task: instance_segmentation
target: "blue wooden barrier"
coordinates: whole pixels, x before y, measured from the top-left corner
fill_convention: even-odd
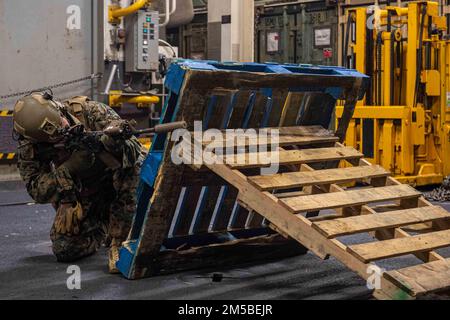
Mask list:
[[[120,251],[119,269],[126,278],[133,279],[173,271],[202,266],[202,261],[196,261],[200,255],[206,267],[215,264],[206,260],[222,250],[229,253],[234,244],[241,247],[250,244],[256,249],[259,240],[265,249],[271,244],[263,241],[274,234],[259,215],[251,214],[236,202],[237,191],[226,183],[208,173],[196,173],[186,166],[176,166],[170,162],[170,150],[172,145],[167,134],[157,134],[154,139],[152,147],[143,165],[138,193],[138,205],[129,238]],[[332,123],[332,115],[337,99],[347,100],[346,113],[351,117],[356,100],[363,98],[370,79],[356,71],[338,67],[284,64],[230,63],[221,63],[210,61],[179,60],[170,66],[165,85],[169,93],[162,114],[161,123],[185,120],[192,130],[194,121],[203,121],[203,129],[252,128],[304,125],[321,125],[329,129]],[[291,243],[287,246],[293,254],[300,247],[296,244]],[[342,123],[337,131],[344,135],[348,123]],[[286,246],[281,240],[272,245]],[[231,256],[223,259],[232,263]]]

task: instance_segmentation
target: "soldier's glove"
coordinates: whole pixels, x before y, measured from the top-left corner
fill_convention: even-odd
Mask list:
[[[81,224],[85,217],[85,215],[80,203],[77,200],[76,202],[66,203],[61,203],[57,210],[54,224],[55,230],[58,234],[66,235],[70,236],[80,234]]]
[[[130,139],[132,136],[130,124],[127,120],[112,120],[109,124],[104,130],[104,134],[100,139],[106,150],[110,152],[116,153],[120,152],[121,147],[122,147],[126,140]]]
[[[133,121],[123,120],[114,120],[109,123],[109,124],[104,130],[103,132],[108,136],[112,137],[116,139],[127,140],[131,138],[134,134],[135,131],[136,121],[132,120]]]
[[[77,176],[81,175],[90,169],[91,169],[95,161],[95,157],[93,153],[83,150],[73,152],[70,158],[61,165],[66,167],[72,176]]]
[[[121,144],[122,144],[121,141],[114,138],[110,136],[106,135],[102,135],[102,136],[100,139],[101,142],[106,150],[114,153],[118,151],[117,149],[120,148]]]

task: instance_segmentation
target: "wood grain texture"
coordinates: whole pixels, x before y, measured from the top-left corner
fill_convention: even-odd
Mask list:
[[[259,176],[249,177],[249,181],[261,190],[263,191],[284,189],[316,185],[321,185],[343,183],[358,181],[365,179],[383,177],[390,175],[389,172],[380,166],[374,165],[375,166],[361,167],[352,167],[304,172],[292,172],[279,174],[268,176]]]
[[[419,223],[428,222],[439,219],[450,218],[450,213],[441,207],[436,206],[434,207],[424,207],[367,215],[358,216],[324,221],[314,222],[312,226],[328,238],[332,238],[340,236],[372,231],[385,228],[395,228]]]
[[[268,167],[275,162],[281,165],[290,165],[328,161],[352,159],[359,159],[363,157],[363,154],[350,147],[335,147],[331,148],[309,149],[256,153],[252,154],[248,153],[223,157],[225,158],[225,162],[231,169],[239,169],[261,167]]]
[[[267,133],[254,131],[253,135],[251,132],[247,132],[247,136],[237,137],[233,135],[226,135],[221,139],[207,139],[202,141],[202,144],[211,148],[219,148],[254,147],[267,146],[273,144],[281,147],[286,146],[292,146],[296,145],[299,146],[323,144],[333,143],[338,141],[337,137],[304,136],[290,135],[281,135],[272,139],[270,132]]]
[[[421,295],[443,291],[450,289],[450,259],[444,260],[431,262],[397,270],[394,270],[384,273],[384,277],[392,282],[413,296],[421,296]]]
[[[395,257],[414,253],[423,252],[450,246],[450,230],[445,230],[443,231],[439,231],[426,234],[402,238],[397,238],[389,240],[368,243],[349,246],[347,250],[356,257],[365,263],[373,261]]]
[[[397,186],[391,186],[376,188],[352,190],[348,191],[297,197],[287,198],[279,200],[292,212],[295,213],[346,207],[361,205],[370,203],[404,199],[409,198],[416,198],[421,196],[421,193],[407,185],[399,185]]]

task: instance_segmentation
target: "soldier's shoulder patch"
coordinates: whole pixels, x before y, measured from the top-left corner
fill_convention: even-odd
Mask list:
[[[120,119],[118,115],[112,108],[107,105],[100,102],[92,102],[89,104],[93,104],[93,108],[91,112],[97,115],[97,118],[107,119],[111,120]]]
[[[77,119],[83,124],[85,124],[85,113],[89,102],[89,98],[84,96],[76,96],[66,101],[67,111],[73,116]]]
[[[90,113],[95,114],[103,115],[107,113],[106,107],[104,104],[96,101],[91,101],[87,104],[87,108]]]
[[[89,101],[90,101],[88,97],[84,96],[77,96],[67,100],[67,104],[69,107],[70,111],[76,115],[77,114],[82,113],[85,108],[86,108]]]
[[[34,159],[35,155],[35,147],[33,143],[29,142],[22,142],[24,143],[19,143],[18,149],[18,153],[19,159],[26,160],[30,160]]]

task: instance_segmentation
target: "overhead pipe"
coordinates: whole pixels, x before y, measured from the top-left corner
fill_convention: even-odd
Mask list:
[[[129,15],[136,12],[142,8],[150,2],[150,0],[137,0],[137,1],[130,5],[130,6],[123,8],[121,8],[117,5],[113,5],[109,6],[109,22],[112,23],[119,23],[121,17]]]
[[[173,15],[176,12],[177,8],[177,0],[171,0],[172,2],[171,8],[172,7],[170,10],[169,16]],[[169,4],[169,0],[166,0],[166,9],[167,7],[168,2]],[[162,14],[160,15],[162,16],[166,16],[166,13]]]
[[[170,20],[166,28],[176,28],[183,25],[189,24],[193,20],[195,16],[193,0],[172,0],[173,4],[170,13]]]
[[[165,0],[166,7],[165,12],[165,16],[164,14],[165,20],[162,24],[159,24],[160,27],[164,27],[168,25],[170,21],[170,13],[171,15],[170,6],[170,2],[169,0]],[[175,3],[175,7],[176,9],[176,5]],[[174,2],[174,0],[171,1]],[[175,1],[176,3],[176,0]]]
[[[172,15],[176,12],[177,8],[177,0],[172,0],[172,8],[170,12],[170,15]]]

